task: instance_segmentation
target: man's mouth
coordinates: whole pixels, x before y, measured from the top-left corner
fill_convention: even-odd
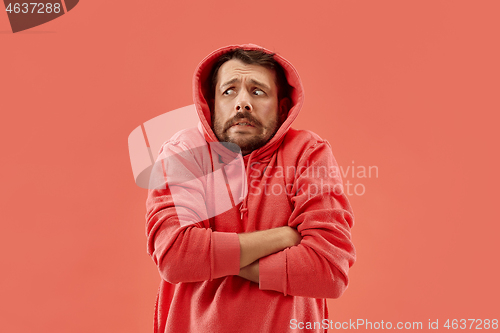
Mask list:
[[[233,126],[243,126],[254,127],[254,125],[253,125],[249,122],[245,122],[241,121],[243,122],[237,122],[232,125]]]

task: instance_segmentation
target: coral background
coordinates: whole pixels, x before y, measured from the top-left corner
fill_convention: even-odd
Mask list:
[[[500,34],[499,1],[434,0],[284,1],[266,2],[184,1],[112,2],[89,0],[81,1],[70,13],[41,26],[13,35],[5,12],[0,12],[0,106],[2,125],[0,136],[2,186],[0,194],[0,331],[53,333],[152,332],[155,296],[160,277],[147,253],[144,222],[146,190],[135,186],[126,143],[129,133],[142,123],[168,111],[192,104],[191,81],[196,64],[215,48],[234,43],[256,43],[281,54],[295,65],[304,82],[306,102],[294,127],[313,130],[330,142],[340,166],[377,166],[378,173],[365,178],[350,174],[345,178],[365,193],[349,196],[356,216],[353,238],[358,250],[358,260],[351,270],[350,287],[339,300],[329,300],[330,318],[339,322],[361,319],[378,322],[434,321],[438,319],[441,329],[446,319],[499,319],[499,189]]]

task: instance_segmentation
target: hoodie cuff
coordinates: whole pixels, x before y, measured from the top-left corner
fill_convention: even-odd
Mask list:
[[[212,279],[218,278],[229,275],[235,275],[239,274],[240,268],[240,246],[238,234],[234,233],[220,232],[212,232],[212,261],[213,265],[212,270]]]
[[[259,288],[262,290],[272,290],[277,291],[283,293],[286,297],[287,293],[287,285],[286,262],[286,251],[289,249],[284,249],[286,250],[259,259]]]

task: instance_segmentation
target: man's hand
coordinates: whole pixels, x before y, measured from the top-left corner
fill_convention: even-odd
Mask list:
[[[288,226],[285,226],[281,228],[283,228],[284,238],[286,245],[282,250],[286,248],[298,245],[301,242],[302,238],[301,234],[294,228],[292,228]]]

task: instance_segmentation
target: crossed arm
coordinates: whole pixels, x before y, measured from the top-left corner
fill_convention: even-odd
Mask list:
[[[291,199],[295,208],[290,216],[288,226],[271,229],[239,234],[211,230],[209,225],[201,222],[188,226],[184,221],[202,220],[207,221],[202,212],[193,202],[204,202],[202,187],[196,181],[183,186],[182,191],[183,195],[176,198],[175,204],[169,190],[153,190],[148,197],[147,205],[148,209],[147,217],[148,251],[159,268],[160,276],[165,280],[172,283],[205,281],[230,275],[236,275],[259,284],[260,289],[281,292],[285,295],[325,298],[338,298],[348,285],[347,272],[355,259],[355,251],[350,238],[350,230],[354,219],[345,194],[334,191],[312,195],[307,192],[301,192]],[[302,162],[312,160],[321,165],[336,165],[328,144],[321,143],[311,148]],[[296,177],[297,188],[302,188],[302,184],[322,186],[321,179],[310,178],[304,172]],[[314,272],[315,284],[310,281],[310,272]],[[338,182],[334,179],[325,179],[334,184]]]
[[[240,246],[240,271],[239,276],[254,282],[259,283],[259,259],[261,258],[299,244],[302,238],[300,234],[297,230],[287,226],[249,233],[242,233],[238,234]]]

